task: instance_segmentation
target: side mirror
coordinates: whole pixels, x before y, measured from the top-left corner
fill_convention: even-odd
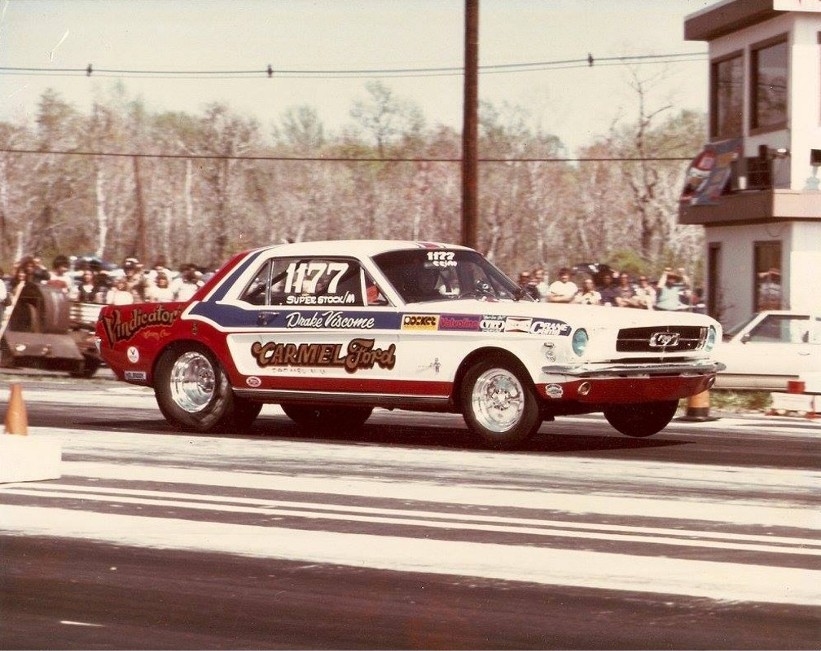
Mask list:
[[[741,342],[745,344],[749,342],[751,338],[751,337],[750,333],[745,333],[741,338]]]

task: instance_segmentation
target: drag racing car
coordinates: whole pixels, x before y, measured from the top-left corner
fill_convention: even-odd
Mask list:
[[[493,449],[521,446],[546,421],[562,415],[602,412],[614,428],[628,436],[645,437],[661,431],[675,415],[679,399],[708,390],[721,366],[713,357],[722,333],[720,324],[705,315],[533,302],[512,280],[479,253],[463,246],[437,243],[365,240],[291,243],[249,250],[232,258],[188,302],[105,306],[95,328],[102,357],[122,381],[153,387],[160,410],[168,421],[184,431],[242,431],[254,421],[264,403],[278,403],[288,416],[305,427],[360,427],[375,408],[460,412],[470,430]]]

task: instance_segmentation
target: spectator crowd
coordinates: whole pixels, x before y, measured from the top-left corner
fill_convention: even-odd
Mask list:
[[[670,311],[691,310],[697,297],[684,270],[665,268],[659,279],[653,283],[645,274],[632,277],[627,273],[606,271],[599,274],[586,273],[578,279],[578,270],[565,267],[558,270],[557,279],[549,284],[544,268],[537,267],[531,271],[520,271],[518,282],[521,288],[535,300],[543,302],[592,305]],[[579,284],[571,278],[575,275]]]
[[[96,258],[70,258],[64,255],[56,255],[49,270],[38,256],[25,256],[19,262],[9,278],[2,274],[4,282],[0,283],[0,306],[7,306],[19,283],[45,284],[60,288],[70,300],[77,302],[120,305],[141,302],[188,301],[207,279],[194,263],[184,264],[176,273],[167,268],[165,260],[160,257],[148,270],[137,258],[127,257],[119,267],[109,268]],[[666,268],[655,283],[643,274],[633,277],[624,272],[586,273],[580,279],[578,270],[565,267],[558,270],[557,279],[549,283],[544,268],[537,267],[531,271],[520,271],[518,282],[522,289],[535,300],[543,302],[607,306],[672,311],[692,309],[696,298],[689,279],[683,269]],[[575,275],[580,284],[571,279]]]
[[[126,258],[119,267],[109,268],[96,258],[70,258],[64,255],[56,255],[49,270],[38,256],[25,256],[15,265],[14,272],[7,278],[0,269],[4,282],[0,283],[0,305],[7,306],[20,283],[46,284],[61,289],[70,300],[85,303],[112,304],[120,305],[138,302],[188,301],[207,279],[195,264],[184,264],[177,273],[167,268],[164,259],[160,258],[148,269],[135,257]]]

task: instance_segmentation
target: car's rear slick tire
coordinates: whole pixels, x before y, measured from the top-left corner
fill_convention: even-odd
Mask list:
[[[618,405],[610,406],[604,410],[605,419],[619,432],[630,437],[641,438],[652,436],[665,428],[672,420],[678,407],[678,400]]]
[[[513,449],[520,446],[537,432],[543,420],[533,384],[524,371],[500,356],[493,356],[475,364],[467,371],[461,386],[461,401],[463,417],[470,430],[489,448],[504,450]]]

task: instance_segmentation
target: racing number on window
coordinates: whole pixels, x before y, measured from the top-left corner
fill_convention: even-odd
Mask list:
[[[451,251],[432,251],[427,253],[428,260],[433,263],[434,266],[443,267],[449,267],[456,266],[455,257],[455,253]]]
[[[340,262],[293,262],[289,264],[286,273],[285,293],[300,293],[315,294],[320,281],[328,276],[327,293],[335,295],[340,280],[348,269],[348,263]]]

